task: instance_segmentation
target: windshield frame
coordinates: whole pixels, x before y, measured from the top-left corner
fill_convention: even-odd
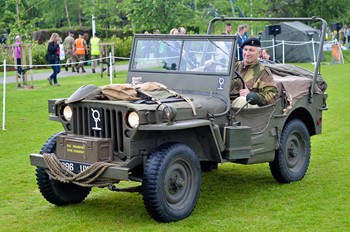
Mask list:
[[[136,34],[134,37],[133,46],[131,56],[131,61],[129,65],[129,71],[136,72],[173,73],[193,74],[193,73],[209,75],[231,75],[234,70],[235,55],[236,50],[237,36],[233,35],[187,35],[147,34]],[[190,70],[182,68],[182,63],[185,59],[183,57],[187,47],[185,47],[191,43],[198,46],[201,45],[204,52],[210,53],[208,49],[213,49],[213,47],[227,58],[227,68],[223,71],[214,70],[214,71],[190,69]],[[180,51],[177,55],[178,63],[174,69],[165,66],[161,70],[158,63],[158,69],[151,67],[152,68],[144,67],[137,67],[138,63],[141,59],[147,59],[140,57],[140,50],[141,42],[145,42],[146,52],[151,49],[146,43],[156,43],[158,48],[155,49],[160,49],[160,44],[166,45],[170,49],[175,50],[173,45],[168,45],[171,43],[180,42]],[[197,60],[200,65],[203,65],[205,61],[205,56],[203,53],[202,55],[198,55]],[[232,47],[224,50],[218,46],[217,42],[223,42]],[[154,60],[163,58],[154,58]]]

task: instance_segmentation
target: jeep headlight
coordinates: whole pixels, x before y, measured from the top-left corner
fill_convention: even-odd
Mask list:
[[[72,112],[71,107],[67,105],[67,106],[64,107],[63,112],[63,117],[66,121],[70,121],[72,117]]]
[[[158,105],[156,109],[157,113],[156,112],[157,122],[159,122],[164,119],[165,119],[168,121],[168,125],[172,124],[176,121],[175,120],[177,113],[177,109],[174,107],[170,105],[163,103],[159,105]],[[159,114],[160,112],[162,113],[162,118],[160,118],[161,115]]]
[[[170,122],[174,121],[175,118],[177,114],[177,112],[176,108],[169,105],[164,104],[163,113],[168,120],[168,122]]]
[[[135,112],[130,112],[127,117],[127,121],[128,125],[132,128],[135,128],[139,126],[139,115]]]

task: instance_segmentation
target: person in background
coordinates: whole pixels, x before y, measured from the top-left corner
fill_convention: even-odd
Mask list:
[[[65,53],[64,46],[62,42],[62,38],[60,38],[59,41],[60,42],[59,47],[59,59],[60,61],[65,60]]]
[[[12,54],[14,59],[15,57],[17,64],[17,71],[19,75],[20,78],[22,74],[21,59],[21,44],[20,37],[21,36],[17,35],[15,37],[15,45],[12,49]]]
[[[272,61],[272,56],[271,58],[267,49],[261,49],[260,55],[259,57],[260,59]]]
[[[94,59],[98,59],[100,56],[100,54],[104,55],[104,52],[101,46],[100,47],[101,39],[98,37],[99,35],[98,31],[97,33],[96,31],[92,39],[91,37],[90,43],[92,64],[92,73],[93,73],[97,72],[95,70],[97,63],[98,62]],[[105,71],[106,69],[107,68],[103,68],[102,71]]]
[[[244,30],[243,38],[243,42],[247,40],[249,38],[248,35],[248,29],[249,29],[247,24],[244,24],[242,25]]]
[[[232,25],[229,23],[228,22],[225,26],[225,29],[224,34],[228,34],[227,35],[231,34],[232,29]]]
[[[89,36],[86,32],[85,34],[84,32],[83,37],[86,42],[87,46],[86,45],[85,60],[86,61],[85,64],[86,65],[89,63],[87,62],[89,59],[90,43]]]
[[[186,31],[184,27],[179,27],[178,30],[178,34],[182,35],[186,34]]]
[[[87,44],[84,38],[83,37],[83,33],[79,33],[79,39],[78,37],[75,41],[73,49],[74,55],[76,55],[78,59],[79,63],[76,67],[77,72],[79,73],[79,69],[81,68],[83,73],[86,72],[84,68],[85,55],[87,50]]]
[[[66,57],[67,55],[67,60],[65,68],[66,71],[68,71],[68,66],[70,63],[74,63],[76,61],[75,57],[73,53],[74,39],[74,34],[71,30],[68,35],[64,40],[63,45],[65,51]],[[75,72],[75,65],[72,64],[72,72]]]
[[[56,33],[52,33],[48,45],[48,61],[50,65],[51,63],[51,67],[53,71],[53,72],[49,78],[47,78],[50,85],[54,84],[54,86],[60,86],[57,81],[57,75],[60,71],[59,62],[59,50],[60,38],[58,34]]]
[[[179,33],[177,28],[172,28],[174,29],[171,29],[169,34],[174,35],[180,34]]]
[[[245,30],[243,25],[239,25],[237,29],[237,31],[235,35],[237,35],[238,39],[237,43],[237,47],[236,56],[238,60],[243,60],[243,58],[242,47],[241,47],[244,41],[245,41],[243,35],[244,37],[244,34]]]
[[[62,43],[62,39],[59,35],[59,37],[57,41],[58,46],[57,53],[58,59],[56,63],[56,64],[60,64],[61,56],[62,58],[61,47],[63,50]],[[59,65],[55,67],[57,67],[57,74],[61,72],[61,66]],[[63,52],[63,57],[64,55],[64,50]],[[63,58],[64,60],[64,57]]]

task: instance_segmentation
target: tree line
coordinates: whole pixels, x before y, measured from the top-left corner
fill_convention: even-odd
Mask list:
[[[20,34],[25,38],[30,39],[35,31],[42,29],[66,27],[70,28],[91,27],[93,16],[98,30],[113,29],[121,29],[125,32],[139,33],[145,30],[157,29],[162,33],[168,33],[171,28],[183,26],[197,33],[205,33],[208,23],[213,17],[222,15],[229,16],[264,17],[307,17],[316,16],[324,18],[328,23],[337,22],[344,24],[350,23],[350,5],[348,0],[234,0],[83,0],[72,1],[62,0],[51,1],[47,0],[0,0],[0,31],[1,35],[9,34],[11,39],[16,34]]]

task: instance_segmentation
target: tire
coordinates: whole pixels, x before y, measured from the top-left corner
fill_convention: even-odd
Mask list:
[[[286,124],[282,131],[280,142],[280,148],[276,152],[274,161],[270,162],[270,169],[273,176],[277,182],[284,183],[288,183],[301,180],[305,175],[309,166],[310,158],[311,147],[310,136],[308,131],[305,125],[301,120],[297,119],[293,119]]]
[[[44,168],[37,167],[36,172],[36,178],[39,189],[44,198],[49,202],[56,205],[60,206],[79,203],[81,202],[87,197],[91,190],[91,188],[83,187],[73,184],[62,183],[62,182],[50,179]],[[62,133],[57,133],[48,139],[41,149],[40,154],[49,153],[54,153],[56,149],[56,136]]]
[[[158,221],[165,222],[172,222],[181,220],[189,216],[195,207],[200,194],[201,178],[200,163],[194,151],[185,144],[177,143],[170,143],[162,146],[152,153],[146,163],[142,185],[142,189],[143,199],[145,207],[152,218]]]

